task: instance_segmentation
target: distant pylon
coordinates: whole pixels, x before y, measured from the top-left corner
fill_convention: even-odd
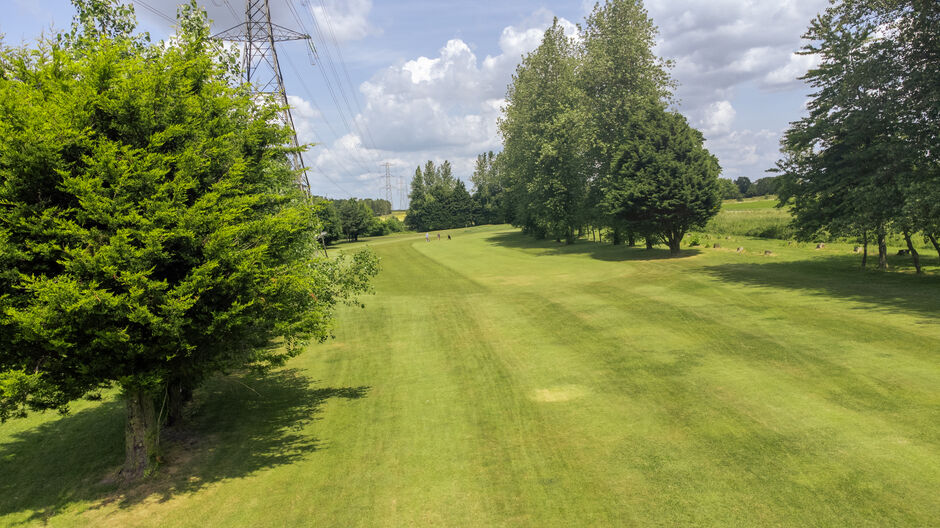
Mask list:
[[[295,150],[300,146],[290,110],[275,46],[276,42],[295,40],[308,40],[309,36],[272,23],[268,0],[246,0],[245,22],[228,29],[214,36],[218,39],[244,43],[242,62],[242,72],[244,80],[252,85],[254,92],[260,94],[272,95],[283,108],[281,113],[282,121],[291,128],[290,143]],[[294,170],[301,174],[300,186],[310,195],[311,189],[302,156],[299,150],[291,154],[291,162]]]
[[[390,207],[392,207],[392,202],[393,196],[390,172],[391,162],[386,162],[381,165],[385,167],[385,181],[386,199],[389,203]]]

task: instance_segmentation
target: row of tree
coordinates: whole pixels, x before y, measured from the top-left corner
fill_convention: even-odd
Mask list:
[[[430,159],[423,167],[417,167],[411,183],[410,202],[405,218],[405,226],[416,231],[425,231],[465,227],[473,223],[473,205],[471,197],[463,181],[453,176],[451,163],[446,160],[437,166]]]
[[[765,196],[776,195],[779,187],[780,180],[778,176],[770,176],[759,179],[753,182],[747,177],[742,176],[733,181],[728,179],[722,179],[719,181],[722,199],[738,199]]]
[[[610,228],[614,243],[644,238],[649,246],[663,240],[675,255],[685,231],[702,225],[720,209],[719,164],[704,147],[702,134],[691,127],[682,115],[669,109],[674,84],[667,72],[669,64],[653,54],[657,31],[640,0],[610,0],[597,5],[580,28],[579,38],[568,37],[557,20],[545,33],[540,47],[526,56],[517,68],[507,94],[507,105],[498,125],[505,144],[497,163],[500,175],[499,199],[486,201],[501,204],[508,220],[530,234],[574,243],[578,232],[587,225]],[[489,180],[475,190],[489,197]]]
[[[813,21],[804,37],[808,42],[801,53],[818,57],[818,65],[804,77],[814,89],[807,116],[792,125],[783,139],[783,158],[777,163],[782,181],[778,192],[781,204],[792,204],[799,236],[807,239],[822,234],[857,237],[866,247],[872,237],[878,245],[879,269],[887,268],[886,236],[893,230],[903,235],[918,272],[921,266],[912,238],[919,235],[930,241],[940,254],[940,42],[940,4],[934,0],[855,0],[835,3]]]
[[[402,231],[406,228],[403,223],[395,217],[390,215],[391,208],[388,200],[357,199],[353,197],[345,200],[332,200],[324,198],[317,198],[318,215],[323,225],[322,239],[324,243],[329,244],[342,238],[351,241],[357,241],[360,236],[381,236]],[[378,214],[389,215],[384,219],[380,218]],[[390,211],[380,213],[375,211]]]
[[[71,31],[29,46],[0,48],[0,421],[45,408],[66,412],[70,401],[118,387],[127,408],[125,477],[132,480],[154,469],[162,425],[177,420],[194,389],[212,373],[242,369],[268,370],[302,351],[306,343],[328,338],[335,306],[368,289],[378,261],[370,252],[330,259],[318,257],[318,209],[300,189],[288,159],[290,130],[281,123],[277,103],[257,97],[240,79],[236,57],[210,36],[209,20],[195,2],[182,6],[174,39],[152,45],[147,35],[136,34],[132,7],[107,0],[72,0],[78,12]]]

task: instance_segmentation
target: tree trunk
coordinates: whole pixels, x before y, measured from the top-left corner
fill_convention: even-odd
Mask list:
[[[612,241],[613,245],[618,245],[622,244],[623,238],[621,230],[619,227],[614,227],[613,230]]]
[[[879,252],[879,270],[884,271],[888,269],[887,258],[886,236],[884,226],[879,226],[877,234],[877,240]]]
[[[575,233],[573,228],[569,226],[566,231],[565,242],[566,245],[570,245],[575,243],[576,238],[575,237]]]
[[[628,247],[635,247],[636,243],[636,236],[635,234],[632,230],[627,232],[627,243]]]
[[[677,256],[680,252],[680,246],[682,235],[677,233],[673,233],[667,236],[667,240],[670,251],[671,256]]]
[[[919,255],[913,245],[909,232],[905,230],[904,233],[904,238],[913,261],[915,268],[917,274],[922,274],[922,271],[919,258]]]
[[[647,251],[648,250],[652,250],[655,242],[654,238],[650,236],[646,236],[645,239],[645,243]]]
[[[125,444],[125,463],[120,475],[126,481],[136,480],[146,475],[154,468],[157,455],[159,428],[155,412],[154,400],[150,394],[139,388],[126,389],[124,398],[127,412],[126,421]]]
[[[940,244],[937,239],[935,235],[929,233],[928,237],[929,239],[932,243],[938,253],[938,259],[940,259]]]
[[[596,242],[596,231],[594,227],[591,228],[592,238],[593,242]]]
[[[867,231],[863,231],[863,254],[861,268],[865,269],[867,264],[868,250],[868,244]]]

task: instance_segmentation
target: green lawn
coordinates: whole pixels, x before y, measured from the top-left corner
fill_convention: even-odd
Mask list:
[[[940,280],[936,254],[924,254],[929,276],[914,277],[905,258],[890,258],[901,273],[861,272],[848,245],[831,243],[821,250],[776,240],[717,237],[724,248],[684,249],[681,258],[669,259],[667,249],[646,250],[580,242],[570,247],[530,239],[505,226],[450,231],[454,239],[428,242],[414,233],[365,241],[381,256],[383,270],[365,309],[343,309],[334,341],[317,345],[268,380],[234,375],[217,379],[197,394],[187,433],[170,435],[162,473],[134,489],[119,490],[106,479],[122,460],[122,411],[115,402],[81,403],[68,418],[50,414],[0,425],[0,526],[47,523],[52,526],[743,526],[930,526],[940,517]]]

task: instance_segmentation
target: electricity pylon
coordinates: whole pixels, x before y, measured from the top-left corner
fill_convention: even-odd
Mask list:
[[[294,170],[301,174],[300,185],[309,195],[311,191],[296,133],[278,60],[275,42],[295,40],[309,40],[310,36],[272,23],[268,0],[246,0],[245,21],[214,36],[218,39],[244,43],[242,58],[242,72],[245,82],[250,83],[255,93],[273,97],[283,108],[281,115],[282,120],[291,130],[290,142],[295,151],[291,155],[291,162]]]
[[[390,170],[391,162],[386,162],[381,165],[385,167],[385,183],[386,199],[389,203],[391,209],[392,205],[393,194],[390,174]]]

